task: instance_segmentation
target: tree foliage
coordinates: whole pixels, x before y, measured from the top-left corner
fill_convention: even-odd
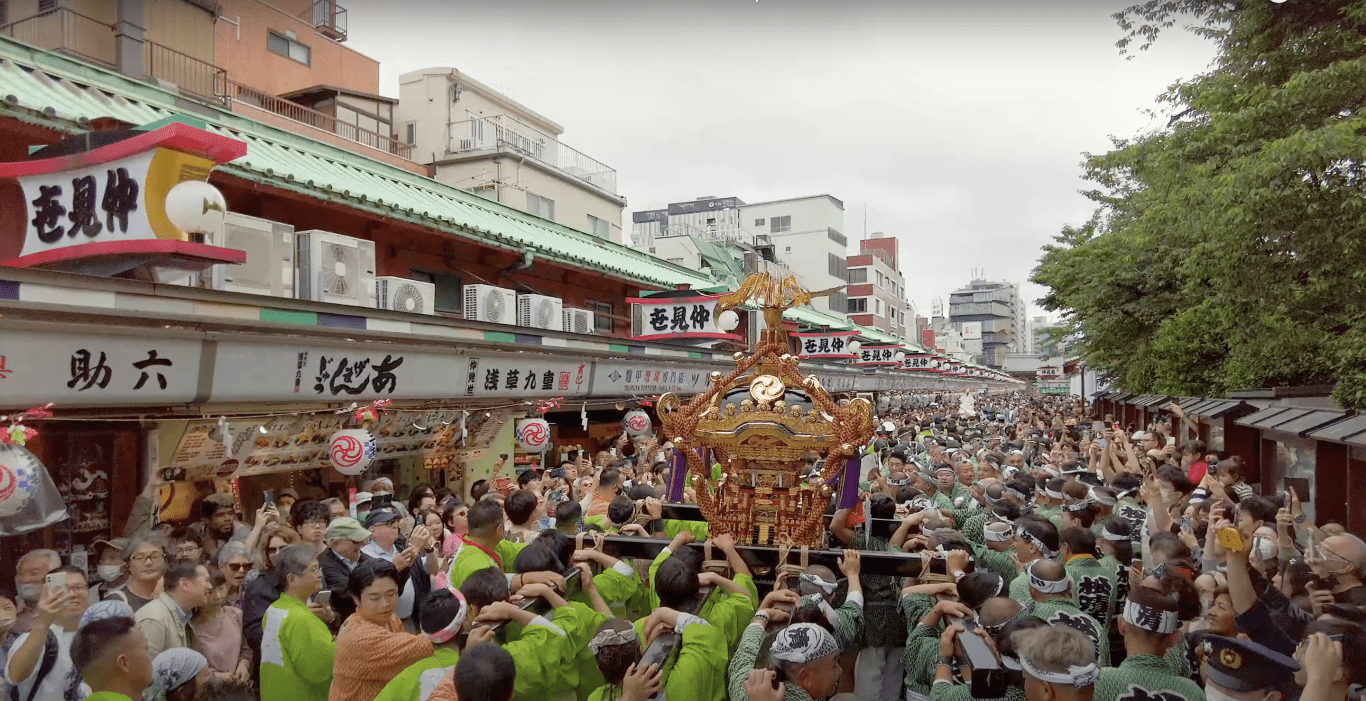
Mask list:
[[[1366,406],[1366,175],[1366,0],[1293,0],[1280,4],[1267,1],[1152,0],[1115,15],[1123,33],[1119,49],[1144,48],[1179,21],[1219,45],[1220,53],[1209,72],[1170,88],[1157,101],[1177,117],[1167,128],[1129,140],[1114,139],[1110,153],[1084,156],[1085,177],[1094,187],[1084,193],[1098,205],[1094,217],[1082,227],[1065,227],[1046,250],[1031,278],[1049,289],[1042,306],[1061,311],[1080,337],[1087,361],[1131,391],[1212,396],[1234,389],[1283,385],[1336,384],[1335,398],[1348,407]]]

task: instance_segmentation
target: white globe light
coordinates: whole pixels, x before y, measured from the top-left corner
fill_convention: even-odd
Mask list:
[[[861,343],[855,340],[850,342],[847,347],[853,353],[857,354],[861,349]]]
[[[898,364],[903,363],[905,359],[906,355],[904,352],[898,351],[895,355],[895,359]]]
[[[204,181],[188,180],[177,184],[168,191],[164,205],[165,213],[172,224],[185,233],[212,233],[220,230],[227,208],[225,198],[217,188]]]
[[[737,313],[733,310],[726,310],[721,313],[717,320],[717,328],[723,332],[730,332],[739,326],[739,318]]]

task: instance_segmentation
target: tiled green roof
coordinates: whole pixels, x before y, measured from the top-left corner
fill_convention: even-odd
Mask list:
[[[791,308],[785,311],[784,318],[804,325],[816,327],[829,327],[833,329],[850,330],[857,328],[847,318],[822,311],[817,310],[809,306]]]
[[[140,126],[180,114],[207,122],[209,130],[248,142],[248,155],[220,169],[232,175],[424,226],[486,245],[519,252],[531,251],[539,258],[593,270],[648,286],[670,288],[682,283],[701,288],[715,282],[706,276],[639,251],[527,214],[392,165],[214,107],[188,101],[173,93],[106,69],[0,37],[0,114],[74,133],[86,131],[86,120],[108,117]]]

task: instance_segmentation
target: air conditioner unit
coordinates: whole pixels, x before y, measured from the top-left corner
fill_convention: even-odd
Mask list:
[[[290,298],[295,295],[295,257],[296,253],[294,227],[287,224],[230,212],[225,214],[221,230],[206,235],[205,242],[211,245],[244,251],[247,255],[246,262],[237,265],[218,264],[201,274],[199,286],[220,291],[236,292]]]
[[[547,296],[530,294],[518,295],[517,302],[517,325],[544,330],[563,331],[563,318],[562,299]]]
[[[563,331],[579,334],[590,335],[594,333],[594,320],[593,313],[589,310],[569,308],[563,310]]]
[[[464,319],[509,325],[515,325],[517,320],[517,292],[489,285],[475,284],[464,286]]]
[[[376,308],[375,255],[375,244],[371,241],[318,230],[296,232],[297,251],[296,260],[298,273],[296,277],[296,292],[299,299]]]
[[[396,277],[376,277],[376,295],[378,308],[409,313],[434,315],[435,284]]]

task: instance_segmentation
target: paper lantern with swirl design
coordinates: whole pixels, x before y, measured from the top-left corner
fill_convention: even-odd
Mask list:
[[[333,466],[341,473],[350,476],[358,475],[373,463],[377,450],[375,439],[369,431],[362,429],[347,429],[333,433],[329,442],[329,458]]]
[[[538,418],[521,419],[517,425],[516,433],[517,439],[522,450],[529,453],[544,453],[550,448],[550,430],[547,420]]]
[[[647,412],[639,409],[634,409],[627,412],[623,418],[623,426],[627,434],[632,437],[647,435],[652,432],[652,422]]]

